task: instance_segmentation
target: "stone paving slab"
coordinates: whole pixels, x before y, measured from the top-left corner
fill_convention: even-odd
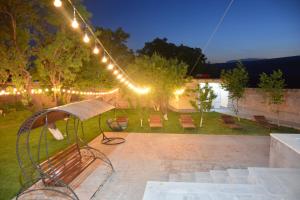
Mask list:
[[[100,144],[96,143],[95,147],[99,148],[108,153],[108,157],[111,159],[116,171],[100,190],[95,195],[92,199],[101,200],[142,200],[147,181],[168,181],[170,174],[180,172],[206,172],[213,169],[218,170],[222,170],[230,168],[245,168],[249,166],[268,166],[270,137],[264,136],[227,136],[180,134],[160,134],[156,133],[150,134],[145,134],[131,133],[126,136],[126,143],[112,147],[104,147]]]

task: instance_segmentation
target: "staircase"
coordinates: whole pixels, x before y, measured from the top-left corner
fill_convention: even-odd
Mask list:
[[[208,172],[180,173],[169,174],[169,182],[163,182],[149,181],[147,184],[143,199],[146,200],[300,200],[300,169],[272,168],[250,168],[246,169],[211,170]]]

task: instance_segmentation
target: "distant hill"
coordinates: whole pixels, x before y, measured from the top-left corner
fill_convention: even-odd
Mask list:
[[[245,62],[249,61],[253,61],[264,60],[264,58],[247,58],[243,59],[235,60],[230,60],[225,63],[237,63],[235,62],[240,61],[244,62],[247,61]]]
[[[259,75],[263,72],[270,73],[274,70],[280,69],[283,72],[285,80],[286,80],[287,88],[300,88],[300,56],[294,56],[290,57],[285,57],[269,59],[250,60],[242,61],[242,62],[247,69],[249,74],[249,87],[257,87],[259,80]],[[233,62],[222,63],[210,64],[206,64],[207,72],[203,72],[209,74],[211,78],[220,78],[220,73],[222,69],[230,69],[235,67],[237,61]]]

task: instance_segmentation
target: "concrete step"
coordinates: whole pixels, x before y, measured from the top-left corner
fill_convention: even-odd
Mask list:
[[[246,184],[250,183],[248,179],[249,173],[248,169],[228,169],[227,171],[229,175],[230,183]]]
[[[228,172],[224,170],[210,170],[210,174],[212,178],[214,184],[215,183],[230,183],[230,180]]]
[[[256,184],[261,185],[265,187],[267,191],[273,194],[284,194],[292,199],[293,197],[297,197],[297,195],[299,200],[300,198],[300,169],[274,168],[248,168],[249,172],[249,180],[252,184]]]
[[[175,174],[170,174],[169,177],[169,181],[172,182],[195,182],[195,177],[194,173],[173,173]]]
[[[242,184],[227,184],[205,183],[196,183],[174,182],[156,182],[148,181],[147,184],[143,200],[199,200],[230,200],[268,200],[270,199],[277,200],[281,199],[280,195],[273,195],[266,191],[264,187],[260,185]]]
[[[195,174],[195,182],[206,183],[212,183],[213,181],[211,176],[209,172],[197,172],[193,173]]]

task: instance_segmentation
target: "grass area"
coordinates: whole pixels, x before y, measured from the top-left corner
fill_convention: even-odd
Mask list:
[[[150,130],[147,120],[148,113],[144,119],[144,126],[140,128],[140,121],[138,115],[135,110],[117,110],[116,112],[112,111],[104,114],[102,118],[102,126],[105,131],[110,131],[106,124],[106,119],[115,117],[115,115],[120,116],[127,116],[129,120],[128,132],[137,132],[141,133],[145,132],[174,133],[197,134],[213,134],[245,135],[269,135],[269,130],[264,128],[249,120],[241,120],[240,125],[244,128],[241,130],[233,130],[224,126],[220,120],[220,114],[213,112],[205,114],[204,127],[193,130],[187,130],[183,131],[178,121],[179,113],[169,112],[169,120],[164,122],[164,129]],[[16,138],[18,129],[23,121],[33,113],[26,111],[18,111],[9,114],[4,117],[0,117],[0,195],[0,199],[11,199],[17,192],[20,186],[19,181],[20,173],[16,157]],[[98,130],[97,117],[84,122],[85,134],[85,139],[89,141],[96,137],[99,133]],[[66,141],[56,141],[50,137],[49,138],[50,153],[52,154],[66,147],[67,145]],[[291,128],[281,127],[279,129],[271,132],[280,132],[284,133],[293,132],[300,132]],[[199,117],[197,113],[193,113],[192,115],[197,125],[199,121]],[[64,130],[64,126],[63,122],[57,123],[57,125],[63,133]],[[32,140],[36,140],[38,135],[38,134],[33,136]]]

